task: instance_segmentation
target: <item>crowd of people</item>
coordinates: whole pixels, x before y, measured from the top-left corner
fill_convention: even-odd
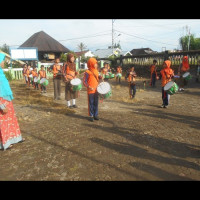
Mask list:
[[[5,55],[1,53],[0,56],[0,111],[0,149],[6,149],[12,146],[13,144],[24,140],[21,135],[20,129],[17,120],[12,103],[13,98],[9,83],[4,74],[2,69],[4,66]],[[99,120],[98,104],[99,96],[97,89],[98,85],[102,82],[109,82],[109,79],[107,75],[115,73],[116,83],[121,84],[122,71],[122,67],[118,66],[115,71],[111,70],[109,63],[105,62],[103,68],[98,65],[98,61],[94,58],[88,58],[87,65],[88,69],[84,73],[82,83],[87,88],[88,106],[88,114],[90,121]],[[79,91],[73,91],[71,81],[74,79],[79,77],[79,72],[76,68],[74,55],[70,53],[67,56],[67,61],[62,65],[60,64],[60,59],[56,58],[54,64],[47,70],[53,74],[54,100],[61,100],[61,83],[64,82],[65,86],[65,94],[66,106],[71,109],[73,108],[77,108],[76,101]],[[174,70],[171,69],[171,61],[166,59],[163,63],[162,69],[159,73],[156,66],[158,61],[153,60],[153,64],[150,67],[150,87],[156,87],[156,80],[161,80],[162,103],[161,108],[167,108],[169,104],[170,94],[168,94],[164,88],[167,83],[173,80],[174,76]],[[41,93],[47,93],[47,87],[40,83],[41,79],[48,78],[43,64],[38,72],[36,67],[31,68],[29,64],[24,65],[23,72],[24,80],[27,87],[32,87],[36,90],[41,90]],[[136,97],[136,84],[137,74],[133,65],[131,68],[126,71],[125,78],[129,92],[130,100]],[[180,79],[179,91],[184,91],[184,87],[189,82],[182,77],[185,72],[189,72],[190,68],[187,56],[184,56],[181,64],[178,70],[178,75]]]

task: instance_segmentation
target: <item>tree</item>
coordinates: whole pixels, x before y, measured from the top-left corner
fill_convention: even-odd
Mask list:
[[[9,50],[9,46],[5,44],[1,47],[0,46],[0,50],[1,50],[6,53],[9,54],[10,54]]]
[[[87,46],[83,43],[81,42],[78,46],[78,50],[79,48],[81,52],[87,48]]]
[[[200,49],[200,38],[195,38],[194,34],[191,34],[189,39],[189,35],[184,36],[179,39],[179,42],[181,47],[183,51],[188,51],[188,43],[189,45],[189,50],[196,50]],[[189,40],[190,38],[190,42]]]

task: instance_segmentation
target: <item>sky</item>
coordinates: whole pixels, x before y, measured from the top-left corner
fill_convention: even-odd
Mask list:
[[[114,43],[120,43],[121,47],[123,51],[131,51],[132,49],[143,48],[150,48],[155,51],[161,52],[163,49],[167,50],[180,49],[179,38],[189,33],[193,34],[197,37],[200,37],[200,19],[113,19],[115,20],[109,19],[0,19],[0,25],[1,29],[0,34],[0,46],[6,44],[11,47],[18,47],[36,32],[43,31],[58,41],[72,51],[79,51],[78,46],[81,42],[85,44],[87,49],[91,50],[93,52],[97,49],[106,49],[112,45],[112,25],[113,23],[114,37]]]

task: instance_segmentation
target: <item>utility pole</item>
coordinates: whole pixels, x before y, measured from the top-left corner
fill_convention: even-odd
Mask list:
[[[186,25],[186,29],[188,36],[188,50],[189,52],[190,40],[190,30],[188,26],[189,25]]]
[[[189,33],[188,46],[188,50],[189,52],[190,42],[190,30],[189,28]]]
[[[113,30],[114,21],[116,20],[112,19],[112,53],[114,53],[113,50],[114,52],[113,48],[114,50],[114,28]]]

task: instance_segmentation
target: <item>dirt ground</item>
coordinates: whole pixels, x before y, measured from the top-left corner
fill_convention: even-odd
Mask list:
[[[137,80],[137,91],[135,100],[129,99],[127,84],[123,78],[121,84],[116,83],[115,79],[109,80],[112,87],[112,96],[108,99],[99,102],[99,121],[89,122],[88,117],[87,96],[85,88],[80,91],[79,98],[76,100],[78,108],[74,109],[67,109],[64,97],[64,84],[62,84],[62,100],[56,101],[53,100],[53,83],[50,78],[46,94],[40,94],[40,92],[26,87],[23,81],[15,81],[11,82],[11,87],[13,91],[15,99],[13,101],[22,134],[26,141],[22,143],[15,144],[12,148],[5,151],[0,151],[1,162],[0,169],[0,180],[26,180],[39,181],[43,180],[48,181],[54,180],[65,181],[79,180],[84,181],[98,180],[109,181],[166,181],[171,180],[186,181],[200,180],[200,83],[196,83],[194,79],[190,81],[184,92],[172,95],[170,99],[170,106],[166,109],[160,107],[162,103],[161,96],[161,84],[160,80],[156,82],[156,88],[150,88],[148,79],[138,77]],[[148,81],[144,89],[143,81]]]

